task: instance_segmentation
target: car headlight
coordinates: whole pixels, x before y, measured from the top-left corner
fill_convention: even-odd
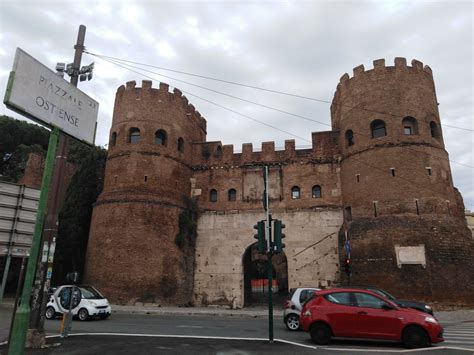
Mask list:
[[[428,316],[426,317],[425,318],[425,322],[437,324],[438,323],[436,319],[434,317]]]
[[[429,310],[433,309],[428,305],[425,305],[425,308]]]

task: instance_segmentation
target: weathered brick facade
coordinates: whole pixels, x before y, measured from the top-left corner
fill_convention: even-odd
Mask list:
[[[384,60],[374,61],[374,69],[365,71],[363,66],[355,67],[353,77],[342,76],[331,105],[332,131],[312,133],[312,148],[296,150],[294,140],[285,141],[285,150],[277,151],[273,142],[262,142],[261,151],[255,152],[251,144],[243,144],[241,153],[234,153],[232,145],[206,141],[206,122],[177,88],[172,94],[162,82],[158,90],[148,80],[139,89],[131,81],[117,90],[104,188],[94,210],[88,249],[86,279],[103,289],[113,301],[126,303],[139,300],[172,304],[218,304],[239,308],[245,304],[248,287],[246,264],[253,242],[253,224],[263,217],[261,198],[263,190],[262,165],[269,165],[270,200],[274,218],[281,218],[286,224],[285,254],[279,257],[278,274],[286,288],[309,285],[326,286],[346,280],[339,266],[344,257],[343,238],[345,230],[350,241],[353,273],[352,282],[378,285],[400,296],[443,302],[472,303],[474,298],[473,269],[474,245],[464,218],[462,198],[453,186],[447,153],[444,148],[433,78],[430,68],[415,60],[407,67],[405,58],[395,58],[395,66],[385,66]],[[197,233],[190,228],[185,216],[191,205],[198,211]],[[190,240],[185,248],[176,239],[183,229],[189,229],[185,237]],[[408,247],[419,247],[424,252],[413,260]]]

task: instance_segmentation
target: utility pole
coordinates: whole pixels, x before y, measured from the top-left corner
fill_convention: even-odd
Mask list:
[[[51,132],[45,164],[40,199],[38,206],[37,218],[30,255],[27,267],[20,305],[14,316],[9,345],[9,355],[23,354],[27,335],[27,329],[29,324],[27,347],[39,347],[45,344],[44,333],[44,309],[47,302],[47,292],[51,275],[48,265],[49,260],[52,268],[52,255],[54,251],[51,247],[56,241],[59,207],[61,199],[61,182],[64,176],[64,169],[66,161],[67,147],[67,138],[58,128],[54,127]],[[74,61],[71,72],[71,84],[77,87],[84,42],[86,26],[80,25],[75,50]],[[36,277],[35,287],[32,291],[35,273]],[[50,187],[53,193],[49,196]],[[51,204],[48,210],[48,199]],[[60,147],[57,151],[58,141]],[[47,280],[45,283],[45,275]]]
[[[51,285],[51,279],[55,246],[58,233],[58,220],[61,204],[64,199],[66,187],[63,182],[65,174],[69,144],[69,138],[62,132],[60,132],[58,147],[56,154],[52,180],[51,191],[48,202],[48,208],[46,216],[45,224],[42,235],[41,243],[43,254],[38,261],[37,271],[33,296],[37,298],[37,302],[32,302],[30,321],[26,343],[26,348],[39,348],[45,344],[44,324],[45,320],[45,311],[48,300],[48,291]],[[70,82],[73,86],[77,87],[84,45],[86,29],[85,25],[80,25],[76,42],[74,60],[72,66]]]

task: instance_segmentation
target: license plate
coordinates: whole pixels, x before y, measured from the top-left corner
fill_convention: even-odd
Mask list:
[[[105,313],[105,310],[101,310],[100,309],[99,314],[101,314]]]

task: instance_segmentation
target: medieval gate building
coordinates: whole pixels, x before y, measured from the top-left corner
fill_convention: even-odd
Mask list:
[[[384,60],[374,60],[374,68],[366,71],[363,66],[356,67],[351,78],[347,73],[341,77],[331,107],[332,131],[312,133],[312,148],[296,150],[294,140],[285,141],[285,150],[275,150],[275,142],[263,142],[261,148],[254,152],[252,144],[242,144],[242,153],[234,153],[233,146],[206,141],[206,121],[177,88],[171,93],[164,82],[154,89],[150,81],[143,81],[140,89],[132,81],[117,89],[104,186],[93,212],[86,265],[86,281],[98,286],[115,302],[132,303],[136,301],[159,302],[163,304],[196,304],[241,307],[248,303],[252,278],[260,258],[252,251],[254,224],[264,217],[261,200],[263,190],[262,165],[269,165],[270,198],[273,216],[286,224],[285,254],[278,261],[274,271],[281,290],[302,286],[328,286],[345,280],[340,265],[345,256],[343,247],[345,236],[350,240],[353,282],[377,285],[403,297],[411,297],[430,301],[472,303],[474,299],[473,270],[474,244],[465,220],[462,198],[453,185],[447,153],[444,146],[433,78],[431,68],[414,59],[409,67],[404,58],[395,58],[395,66],[386,66]]]

